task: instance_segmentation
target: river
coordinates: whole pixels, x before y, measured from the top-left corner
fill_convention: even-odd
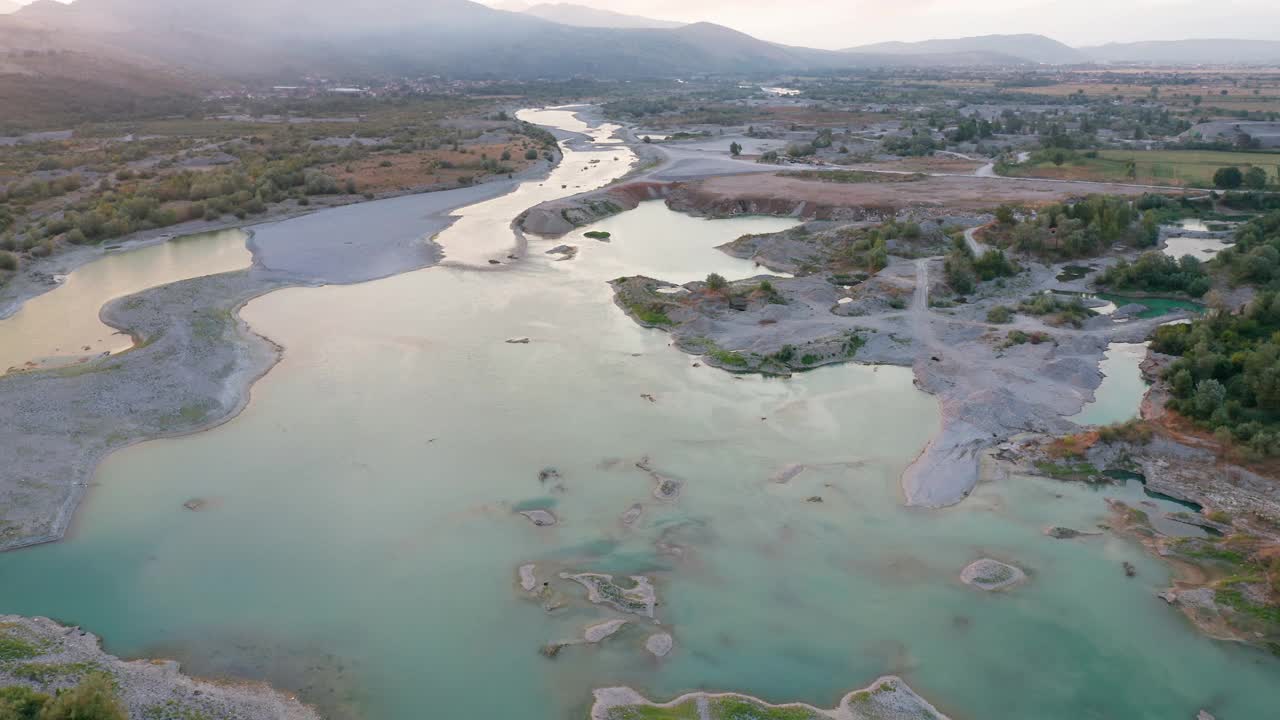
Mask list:
[[[910,368],[846,365],[780,378],[729,375],[673,349],[666,333],[639,328],[614,305],[607,279],[636,273],[683,282],[716,271],[731,278],[755,275],[755,267],[712,249],[740,235],[781,230],[795,221],[775,218],[693,219],[652,202],[598,224],[611,238],[528,239],[526,259],[510,263],[512,217],[533,202],[604,184],[625,171],[631,154],[593,130],[594,148],[572,149],[551,178],[470,208],[440,237],[445,265],[359,285],[287,289],[254,300],[241,311],[251,327],[285,347],[282,361],[256,385],[244,414],[209,432],[137,445],[107,458],[67,541],[0,555],[0,611],[46,615],[84,625],[123,656],[176,656],[193,673],[264,679],[297,692],[332,717],[383,720],[461,716],[549,720],[584,716],[594,686],[628,684],[660,699],[699,687],[830,707],[846,691],[893,672],[958,720],[966,718],[1179,718],[1208,706],[1222,719],[1267,717],[1273,711],[1277,660],[1202,636],[1154,595],[1170,581],[1167,567],[1134,543],[1107,534],[1063,542],[1042,534],[1049,524],[1089,530],[1106,517],[1104,494],[1080,485],[1017,476],[981,484],[962,505],[936,512],[903,507],[897,478],[939,425],[937,401],[915,388]],[[560,570],[648,575],[658,589],[660,625],[584,602],[582,588],[555,578]],[[988,595],[960,583],[959,569],[982,555],[1012,562],[1029,571],[1031,582],[1010,592]],[[550,614],[521,593],[516,568],[528,562],[565,597],[567,606]],[[615,616],[632,622],[598,646],[571,646],[549,660],[538,649]],[[655,499],[652,478],[638,463],[684,483],[676,501]],[[663,660],[646,653],[644,639],[657,630],[673,634],[676,648]],[[537,528],[515,510],[549,507],[560,523]],[[569,111],[533,115],[540,122],[583,132]],[[562,242],[580,248],[574,260],[559,261],[545,252]],[[770,479],[797,462],[806,468],[783,484]],[[642,514],[628,526],[620,516],[638,503]]]

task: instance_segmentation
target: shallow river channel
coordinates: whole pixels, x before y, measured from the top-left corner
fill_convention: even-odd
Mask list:
[[[206,433],[136,445],[105,461],[66,541],[0,555],[0,611],[54,617],[97,632],[117,655],[177,657],[194,674],[262,679],[299,693],[331,717],[382,720],[467,717],[555,720],[585,717],[593,687],[627,684],[659,700],[701,687],[832,707],[843,693],[894,672],[956,720],[1181,719],[1207,707],[1221,720],[1275,717],[1280,660],[1204,637],[1155,595],[1169,583],[1169,570],[1135,543],[1106,534],[1061,541],[1043,535],[1046,525],[1092,530],[1106,518],[1105,490],[1014,476],[980,485],[962,505],[939,511],[907,509],[900,502],[899,475],[940,425],[937,402],[913,386],[910,368],[837,365],[783,379],[725,374],[671,347],[666,333],[639,328],[614,305],[607,280],[632,273],[682,282],[717,272],[733,280],[759,271],[713,248],[743,234],[783,230],[795,221],[775,218],[695,219],[650,202],[592,227],[612,233],[608,242],[585,238],[581,230],[554,241],[529,237],[525,260],[486,266],[516,245],[509,223],[524,208],[619,178],[631,165],[631,152],[564,109],[522,114],[524,118],[595,138],[588,148],[570,149],[551,177],[459,212],[461,219],[437,238],[446,254],[444,265],[360,285],[287,289],[254,300],[241,313],[254,330],[284,346],[282,362],[256,384],[244,414]],[[658,589],[658,623],[587,603],[584,588],[556,577],[560,571],[647,575]],[[1026,568],[1031,581],[1009,592],[986,594],[959,582],[960,568],[985,555]],[[573,645],[548,660],[538,649],[612,617],[631,621],[599,645]],[[529,562],[567,603],[550,614],[521,590],[516,569]],[[683,483],[677,500],[657,500],[652,475],[636,464]],[[672,634],[675,648],[662,660],[645,651],[645,639],[658,630]],[[516,511],[534,508],[553,511],[559,524],[539,528]],[[559,261],[545,251],[563,242],[580,248],[575,259]],[[771,478],[796,463],[806,468],[781,484]],[[197,513],[182,506],[196,497],[206,503]]]

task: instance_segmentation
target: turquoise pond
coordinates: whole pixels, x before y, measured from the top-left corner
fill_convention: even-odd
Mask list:
[[[102,465],[67,541],[0,555],[0,612],[46,615],[85,626],[122,656],[174,656],[196,674],[266,680],[295,691],[332,718],[584,718],[595,686],[626,684],[663,700],[692,689],[730,690],[830,707],[847,691],[894,672],[956,720],[1004,718],[1170,720],[1208,708],[1221,720],[1274,718],[1280,659],[1205,637],[1155,595],[1170,582],[1170,568],[1135,543],[1109,534],[1058,541],[1043,535],[1047,525],[1092,530],[1107,517],[1107,495],[1177,507],[1127,484],[1104,489],[1021,476],[987,479],[962,504],[945,510],[908,509],[900,501],[899,476],[939,427],[938,402],[915,387],[910,368],[845,365],[779,378],[727,375],[673,349],[666,333],[639,328],[614,305],[607,279],[636,273],[683,282],[717,272],[732,278],[756,274],[754,266],[713,249],[743,234],[782,230],[795,221],[775,218],[694,219],[652,202],[598,224],[611,238],[530,239],[527,260],[490,272],[464,266],[507,236],[479,218],[504,223],[542,196],[575,191],[557,175],[520,195],[459,211],[465,219],[438,239],[455,263],[360,285],[287,289],[253,301],[241,313],[251,327],[285,347],[282,362],[254,386],[250,406],[236,419],[200,435],[147,442],[114,454]],[[581,587],[557,578],[559,571],[647,575],[658,589],[657,623],[586,603]],[[1009,592],[987,594],[960,583],[960,569],[986,555],[1026,569],[1031,581]],[[571,646],[551,661],[538,648],[616,616],[632,622],[599,646]],[[527,562],[565,598],[567,606],[550,614],[521,592],[516,569]],[[655,499],[652,478],[638,463],[684,483],[676,501]],[[673,634],[676,648],[661,660],[644,651],[644,639],[658,630]],[[627,153],[615,144],[566,152],[574,172],[597,153]],[[552,509],[560,523],[537,528],[516,510]],[[557,261],[545,251],[563,242],[580,248],[574,260]],[[539,113],[537,121],[567,127],[577,119],[562,111]],[[784,484],[769,479],[797,462],[806,468]],[[620,516],[638,503],[640,518],[629,525]],[[193,497],[207,501],[200,513],[182,508]]]

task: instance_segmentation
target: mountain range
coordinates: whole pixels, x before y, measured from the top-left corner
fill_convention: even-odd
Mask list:
[[[673,21],[660,20],[568,3],[541,3],[520,11],[526,14],[569,26],[623,29],[674,29],[687,24]]]
[[[923,56],[953,54],[972,54],[1011,58],[1025,62],[1044,64],[1069,64],[1086,63],[1091,60],[1085,53],[1045,36],[1030,34],[996,35],[951,39],[937,39],[918,42],[887,42],[850,48],[846,52],[866,54],[882,54],[900,56]]]
[[[392,74],[447,74],[453,76],[522,78],[584,76],[615,78],[689,75],[699,73],[762,73],[837,70],[860,67],[1061,64],[1123,61],[1201,63],[1229,62],[1280,63],[1280,42],[1209,40],[1116,44],[1076,49],[1041,35],[998,35],[908,43],[888,42],[833,51],[779,45],[713,23],[678,24],[567,4],[539,4],[514,13],[465,0],[365,0],[357,4],[294,0],[79,0],[69,5],[49,0],[38,0],[12,14],[0,16],[0,52],[29,49],[70,51],[101,58],[104,67],[152,68],[165,74],[235,80],[286,80],[308,74],[352,78]]]

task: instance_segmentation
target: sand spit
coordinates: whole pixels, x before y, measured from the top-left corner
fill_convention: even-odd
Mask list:
[[[833,710],[825,710],[801,703],[773,705],[752,696],[732,693],[689,693],[666,703],[654,703],[629,687],[602,688],[594,691],[594,702],[590,712],[590,720],[625,720],[629,718],[697,717],[701,720],[725,720],[742,717],[785,717],[797,720],[820,720],[826,718],[834,720],[949,720],[945,716],[898,677],[886,675],[864,689],[848,693]]]
[[[177,662],[158,660],[125,661],[104,652],[97,637],[77,628],[63,626],[49,619],[0,615],[0,636],[32,652],[0,662],[0,686],[22,685],[49,694],[74,685],[89,671],[105,672],[113,678],[131,717],[176,716],[186,717],[253,718],[257,720],[318,720],[320,716],[296,698],[259,683],[210,682],[183,675]],[[34,666],[47,671],[38,673],[23,670]]]
[[[257,227],[248,243],[256,261],[250,269],[173,283],[112,301],[99,313],[104,323],[133,335],[137,346],[132,350],[70,367],[0,376],[0,455],[10,460],[0,472],[0,551],[61,539],[100,462],[110,452],[144,440],[188,434],[214,427],[236,416],[247,403],[249,387],[279,360],[281,348],[254,333],[236,314],[246,302],[274,290],[291,286],[360,283],[426,267],[440,261],[440,249],[428,239],[452,223],[450,212],[512,190],[518,179],[460,189],[351,205]]]

